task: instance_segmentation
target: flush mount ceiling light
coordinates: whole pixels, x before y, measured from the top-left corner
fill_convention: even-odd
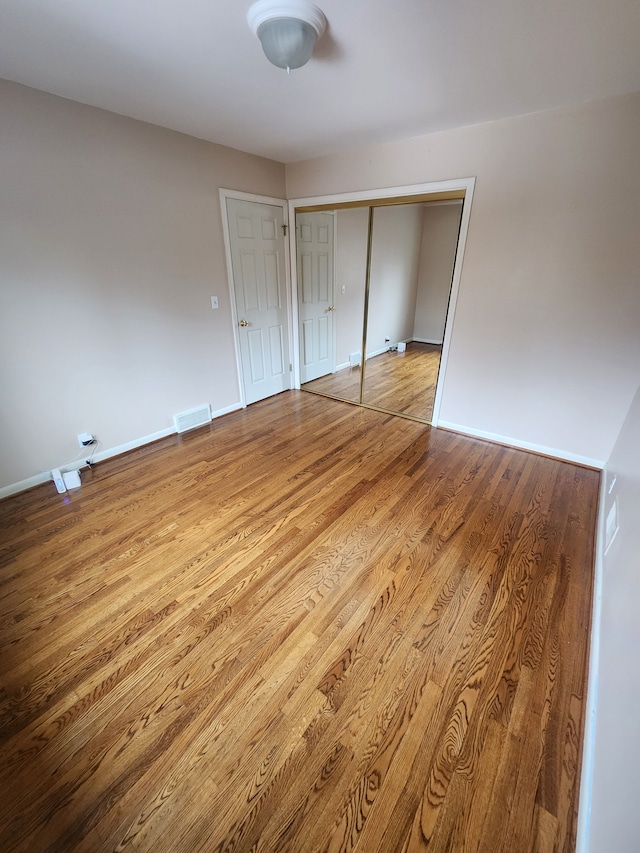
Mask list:
[[[317,39],[321,37],[326,27],[326,19],[322,11],[312,3],[305,0],[258,0],[249,10],[247,18],[250,27],[260,40],[265,54],[271,63],[288,71],[303,66],[311,58]]]

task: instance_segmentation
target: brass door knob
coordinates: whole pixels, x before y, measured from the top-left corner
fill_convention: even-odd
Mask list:
[[[243,319],[239,321],[239,326],[244,327],[246,327],[250,324],[244,319]]]
[[[335,306],[329,306],[327,310],[330,312],[333,312],[335,310]]]

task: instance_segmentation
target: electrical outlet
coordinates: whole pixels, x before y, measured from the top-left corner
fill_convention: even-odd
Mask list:
[[[618,508],[617,499],[614,500],[605,519],[605,557],[609,550],[619,530],[618,513]]]

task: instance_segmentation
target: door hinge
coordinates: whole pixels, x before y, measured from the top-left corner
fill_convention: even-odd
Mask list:
[[[289,371],[292,372],[292,363],[290,363],[289,366]]]
[[[287,235],[287,231],[288,227],[286,223],[285,222],[282,226],[283,234],[285,236]]]

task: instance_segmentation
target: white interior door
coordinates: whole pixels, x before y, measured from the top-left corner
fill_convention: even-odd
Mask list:
[[[334,286],[333,213],[314,212],[297,214],[296,220],[300,360],[300,379],[302,384],[332,372],[335,366],[334,343]]]
[[[242,378],[246,405],[290,389],[290,379],[285,259],[284,218],[283,208],[277,206],[227,197],[227,211],[232,271],[237,316]]]

